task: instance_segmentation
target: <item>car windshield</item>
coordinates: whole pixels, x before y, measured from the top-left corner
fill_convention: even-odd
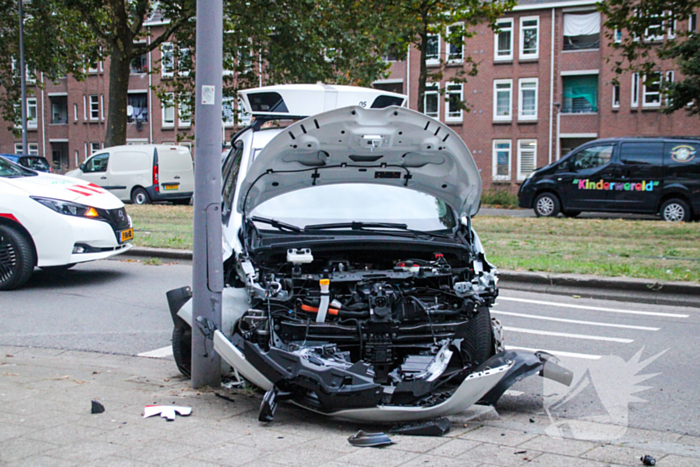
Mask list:
[[[45,171],[49,171],[50,167],[46,159],[42,157],[24,157],[20,159],[21,165],[34,170]]]
[[[27,169],[17,164],[15,164],[1,157],[0,158],[0,177],[7,178],[13,178],[31,176],[35,176],[38,174],[35,172]]]
[[[272,219],[303,228],[309,225],[317,226],[325,224],[354,222],[404,224],[408,229],[429,232],[451,230],[457,225],[451,209],[443,202],[432,196],[404,188],[384,185],[366,184],[337,184],[307,188],[287,193],[266,201],[252,211],[251,216]],[[260,228],[267,227],[259,223]]]

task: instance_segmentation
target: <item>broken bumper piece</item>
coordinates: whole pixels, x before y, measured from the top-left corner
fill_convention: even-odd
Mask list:
[[[557,365],[553,357],[543,352],[505,351],[495,355],[465,376],[461,383],[448,391],[441,389],[429,394],[418,404],[393,404],[394,394],[400,388],[375,383],[367,364],[359,362],[347,368],[321,365],[316,365],[294,353],[272,348],[266,353],[257,346],[234,336],[235,345],[218,330],[214,334],[214,347],[216,352],[245,378],[264,390],[269,391],[274,388],[285,393],[284,399],[312,411],[337,418],[367,422],[406,422],[432,419],[462,412],[477,402],[493,404],[514,383],[526,377],[537,373],[566,384],[571,383],[571,372]],[[269,402],[263,418],[267,421],[272,419],[276,403],[274,399]],[[420,390],[415,386],[407,390]]]

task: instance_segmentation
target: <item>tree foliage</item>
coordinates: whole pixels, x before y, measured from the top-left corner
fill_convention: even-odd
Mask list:
[[[615,73],[634,72],[646,77],[647,84],[660,72],[660,62],[667,59],[675,60],[682,76],[676,75],[674,82],[664,81],[663,87],[668,102],[663,112],[671,113],[680,109],[687,109],[693,114],[700,113],[700,40],[696,34],[688,30],[688,20],[691,14],[700,8],[700,0],[607,0],[599,4],[599,9],[605,16],[605,35],[614,52],[608,59]]]

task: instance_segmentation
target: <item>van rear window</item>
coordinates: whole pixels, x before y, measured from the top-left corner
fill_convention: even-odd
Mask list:
[[[664,165],[691,165],[700,164],[700,142],[691,141],[689,142],[679,141],[677,142],[668,142],[665,144],[664,155]]]

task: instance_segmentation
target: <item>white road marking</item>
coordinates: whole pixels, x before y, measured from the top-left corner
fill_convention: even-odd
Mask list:
[[[164,347],[150,351],[141,353],[136,356],[142,357],[153,358],[167,358],[173,355],[171,346],[166,346],[168,347]]]
[[[503,326],[504,330],[512,332],[550,336],[565,337],[577,339],[595,340],[613,342],[629,344],[635,341],[632,339],[598,336],[555,332],[521,328],[507,326]]]
[[[523,350],[536,352],[537,351],[541,351],[549,353],[556,356],[571,358],[576,358],[593,360],[597,360],[603,357],[599,355],[597,355],[576,353],[561,351],[543,349],[525,348],[527,347],[511,346],[509,345],[505,347],[508,350],[512,349],[517,350]]]
[[[490,314],[498,314],[518,317],[543,320],[586,325],[618,328],[651,331],[657,331],[661,328],[639,326],[597,322],[577,320],[558,318],[527,314],[501,311],[492,309]]]
[[[518,298],[505,297],[499,296],[498,300],[518,302],[560,307],[567,308],[581,309],[597,311],[601,311],[615,313],[651,316],[674,318],[687,318],[690,316],[685,314],[665,313],[627,310],[579,305],[566,304],[562,303]]]

